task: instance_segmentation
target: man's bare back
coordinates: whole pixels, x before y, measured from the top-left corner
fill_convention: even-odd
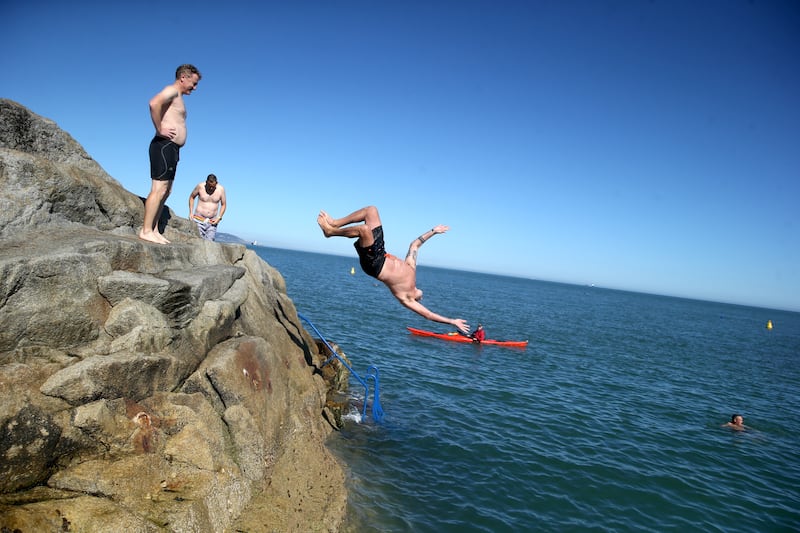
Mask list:
[[[416,283],[416,270],[404,261],[393,255],[387,254],[383,267],[378,275],[377,279],[383,282],[395,296],[400,300],[414,300],[417,292]]]

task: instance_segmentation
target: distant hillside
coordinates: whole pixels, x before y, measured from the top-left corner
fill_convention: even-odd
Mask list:
[[[215,241],[218,242],[225,243],[246,244],[250,244],[250,241],[246,241],[232,234],[220,232],[217,232]]]

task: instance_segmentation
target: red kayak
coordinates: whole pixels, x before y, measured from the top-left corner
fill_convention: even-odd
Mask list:
[[[474,343],[471,338],[455,332],[442,334],[410,327],[407,327],[411,334],[419,336],[436,338],[448,341],[464,343]],[[479,344],[494,345],[512,347],[525,348],[529,341],[504,341],[489,339],[485,339]]]

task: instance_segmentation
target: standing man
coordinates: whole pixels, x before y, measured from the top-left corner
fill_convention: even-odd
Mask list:
[[[411,242],[406,258],[402,260],[391,254],[386,253],[381,222],[377,208],[373,206],[368,206],[352,213],[341,219],[334,219],[322,210],[318,216],[317,221],[325,237],[340,236],[357,239],[354,244],[359,257],[362,270],[367,274],[383,282],[402,305],[431,321],[453,325],[465,335],[469,335],[470,329],[465,320],[448,318],[437,314],[429,310],[420,303],[423,293],[416,286],[416,263],[419,247],[434,235],[444,233],[448,230],[449,226],[439,225],[424,233]]]
[[[177,68],[175,81],[163,89],[149,101],[151,119],[157,132],[150,144],[149,151],[152,183],[151,190],[145,202],[143,227],[138,236],[144,240],[165,245],[170,242],[156,228],[167,198],[171,191],[176,172],[180,148],[185,144],[187,135],[186,124],[186,110],[182,96],[191,94],[196,88],[202,75],[194,65],[184,64]]]
[[[193,190],[189,198],[190,216],[196,223],[201,237],[214,242],[218,225],[221,220],[226,209],[226,197],[224,187],[218,184],[217,177],[213,174],[209,174],[205,183],[201,182]],[[196,196],[200,198],[199,199],[196,212],[194,206]]]

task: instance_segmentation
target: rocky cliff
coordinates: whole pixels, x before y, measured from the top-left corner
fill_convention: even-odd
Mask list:
[[[0,100],[0,457],[0,528],[4,531],[143,531],[330,531],[339,528],[346,504],[342,469],[323,445],[332,428],[323,416],[328,388],[319,368],[323,360],[314,341],[302,327],[280,274],[243,245],[212,243],[196,237],[192,223],[169,212],[161,219],[171,246],[146,243],[135,237],[143,216],[143,199],[130,193],[106,173],[64,130],[13,101]]]

